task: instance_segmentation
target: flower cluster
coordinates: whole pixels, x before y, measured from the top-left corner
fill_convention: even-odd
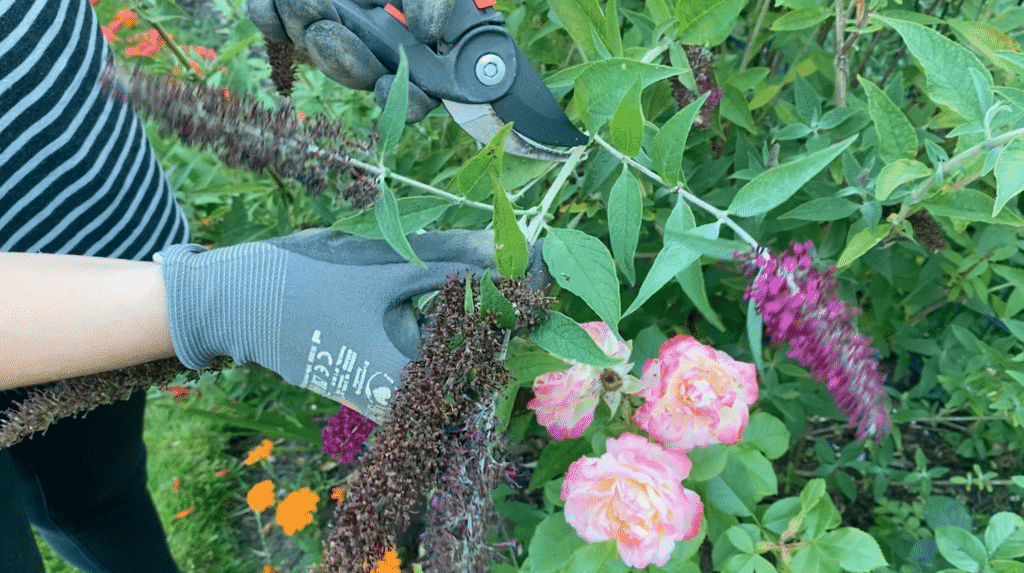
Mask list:
[[[275,483],[268,478],[252,486],[247,493],[246,499],[249,506],[255,513],[259,514],[277,504],[275,519],[286,535],[292,535],[312,523],[315,510],[320,497],[306,486],[288,494],[281,502],[277,503],[275,497]],[[265,439],[250,452],[245,460],[246,465],[251,465],[270,456],[273,446],[271,440]]]
[[[694,127],[705,128],[710,126],[711,113],[720,103],[722,96],[722,88],[714,84],[714,55],[706,48],[702,46],[686,45],[684,49],[693,75],[697,90],[696,94],[687,88],[675,77],[670,78],[672,89],[673,98],[680,108],[685,107],[707,92],[711,92],[694,121]]]
[[[581,457],[570,466],[562,490],[566,520],[588,543],[616,539],[620,556],[627,565],[641,569],[649,564],[665,565],[676,542],[698,534],[704,506],[696,493],[681,486],[692,466],[687,453],[694,447],[718,443],[737,444],[748,421],[749,407],[757,398],[756,374],[752,364],[741,363],[687,335],[679,335],[662,344],[658,358],[646,361],[640,381],[629,375],[630,344],[619,341],[606,323],[598,322],[581,325],[608,355],[622,362],[610,368],[598,369],[569,360],[570,368],[538,377],[534,382],[535,398],[527,405],[536,411],[538,420],[555,439],[579,438],[591,421],[602,391],[614,414],[622,394],[638,393],[646,402],[633,413],[632,420],[660,444],[629,432],[606,440],[606,453],[598,458]]]
[[[879,353],[871,344],[871,339],[857,331],[854,319],[860,310],[839,299],[834,266],[823,272],[814,267],[810,253],[813,242],[793,244],[791,250],[777,255],[765,250],[756,254],[738,255],[748,275],[757,271],[757,275],[744,294],[746,300],[755,299],[757,309],[774,344],[789,342],[789,355],[808,367],[813,377],[826,383],[838,408],[849,417],[849,425],[857,428],[858,437],[881,439],[889,432],[890,420],[885,401],[885,377],[879,370]]]
[[[341,463],[354,463],[361,452],[362,445],[376,426],[372,421],[354,410],[343,405],[335,416],[331,418],[327,426],[322,433],[323,448],[325,453],[336,456]]]
[[[186,82],[174,77],[146,75],[138,68],[129,75],[112,65],[106,68],[99,81],[116,97],[130,99],[140,113],[160,122],[163,135],[174,134],[184,143],[217,152],[227,165],[259,171],[268,167],[280,175],[294,179],[317,195],[334,186],[330,175],[349,173],[352,167],[346,152],[369,153],[373,143],[352,141],[339,123],[320,115],[302,121],[289,100],[280,101],[274,111],[263,107],[252,95],[233,93],[226,89]],[[353,201],[360,207],[373,202],[376,193],[361,187],[354,190]]]
[[[360,459],[360,467],[351,478],[344,502],[336,507],[334,527],[326,539],[326,555],[320,571],[360,573],[382,559],[386,548],[396,546],[395,537],[407,527],[413,514],[431,489],[438,491],[435,503],[428,505],[428,526],[421,543],[430,550],[426,559],[432,571],[487,572],[489,560],[501,556],[487,540],[490,526],[498,520],[490,493],[506,475],[500,439],[494,424],[494,405],[510,376],[498,359],[506,332],[495,314],[466,309],[466,281],[455,278],[445,283],[437,297],[433,328],[422,348],[422,356],[410,363],[384,422],[377,429],[370,448]],[[516,328],[528,328],[536,324],[547,300],[529,288],[527,279],[501,281],[498,286],[517,311]],[[473,280],[474,299],[479,300],[479,281]]]

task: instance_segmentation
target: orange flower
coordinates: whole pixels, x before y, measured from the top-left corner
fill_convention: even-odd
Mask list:
[[[101,30],[105,39],[109,43],[121,40],[118,38],[114,30],[107,26],[101,26]]]
[[[256,484],[247,492],[247,501],[251,509],[255,512],[260,513],[275,504],[274,483],[270,480],[266,480]]]
[[[180,487],[180,480],[178,477],[174,477],[173,480],[173,487],[174,491],[179,491]]]
[[[138,34],[132,37],[131,41],[138,43],[125,49],[124,53],[126,57],[137,56],[150,57],[154,57],[158,51],[162,48],[165,43],[163,39],[155,29],[149,29],[146,33]]]
[[[180,512],[173,517],[175,518],[181,518],[186,517],[192,514],[194,510],[194,506]]]
[[[384,558],[377,563],[372,573],[399,573],[400,569],[400,561],[398,557],[397,551],[394,547],[390,547],[386,553]]]
[[[246,465],[251,465],[269,456],[273,447],[273,443],[268,439],[264,439],[260,444],[250,451],[245,462]]]
[[[216,477],[223,477],[229,473],[230,473],[230,470],[226,469],[221,469],[223,470],[219,470],[215,473]]]
[[[319,500],[319,496],[307,487],[291,493],[278,505],[276,519],[288,536],[312,523],[313,517],[312,513],[316,510],[316,505]]]
[[[264,573],[280,573],[280,570],[276,567],[272,565],[265,565],[263,572]]]
[[[179,385],[168,386],[167,390],[173,394],[175,398],[181,398],[190,395],[190,389]]]
[[[139,21],[138,17],[130,8],[123,8],[116,13],[114,19],[110,25],[111,29],[118,30],[123,26],[130,27],[138,25]]]
[[[344,501],[345,493],[345,488],[338,486],[336,486],[331,489],[331,499],[335,499],[338,503],[342,503]]]

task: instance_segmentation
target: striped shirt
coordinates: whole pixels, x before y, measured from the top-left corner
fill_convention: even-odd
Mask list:
[[[87,0],[0,0],[0,252],[42,252],[146,260],[167,245],[188,242],[187,221],[167,184],[140,123],[129,105],[109,99],[95,80],[112,56]]]

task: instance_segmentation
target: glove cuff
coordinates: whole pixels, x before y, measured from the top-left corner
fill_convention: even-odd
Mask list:
[[[177,357],[188,368],[196,370],[207,367],[215,357],[229,355],[239,364],[249,361],[255,361],[271,369],[278,370],[278,352],[287,252],[262,243],[250,243],[209,251],[197,244],[172,245],[154,256],[154,260],[161,263],[167,294],[168,314],[172,343]]]

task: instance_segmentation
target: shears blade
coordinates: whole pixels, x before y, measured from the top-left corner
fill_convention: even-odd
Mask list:
[[[451,116],[467,134],[483,144],[489,143],[495,134],[506,125],[505,121],[497,115],[491,104],[469,104],[445,100],[441,100]],[[569,155],[568,151],[549,147],[533,140],[518,132],[515,125],[505,144],[505,151],[518,156],[554,162],[565,161]]]

